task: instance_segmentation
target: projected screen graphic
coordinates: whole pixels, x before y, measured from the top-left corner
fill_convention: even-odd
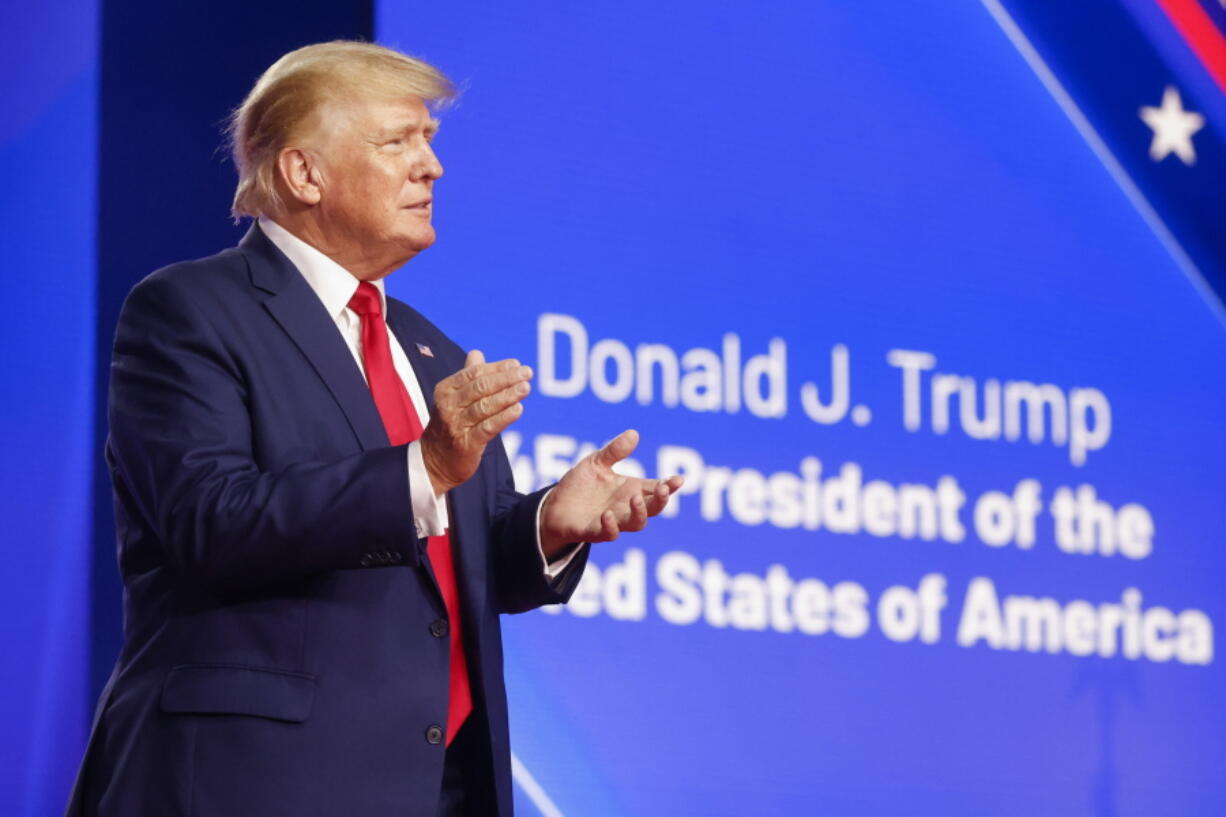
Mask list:
[[[1225,807],[1226,710],[1219,632],[1226,620],[1225,351],[1220,305],[1179,251],[1179,225],[1164,234],[1091,143],[996,4],[796,4],[767,10],[738,5],[617,3],[560,9],[551,3],[479,10],[388,3],[378,7],[378,40],[434,61],[465,88],[435,144],[447,174],[436,185],[437,244],[388,280],[390,291],[420,309],[465,347],[521,358],[537,370],[524,416],[504,438],[518,482],[526,490],[550,483],[584,455],[627,426],[642,433],[628,470],[684,474],[687,484],[667,516],[644,533],[595,547],[582,585],[566,606],[505,619],[517,806],[525,815],[1216,814]],[[1187,138],[1200,163],[1186,164],[1177,149],[1153,160],[1156,173],[1213,169],[1221,130],[1200,88],[1183,87],[1183,112],[1203,117]],[[1155,134],[1135,110],[1163,109],[1166,83],[1144,87],[1132,113],[1141,157]]]

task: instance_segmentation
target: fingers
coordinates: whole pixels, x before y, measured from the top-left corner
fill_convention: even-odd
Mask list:
[[[659,514],[666,506],[669,499],[682,485],[683,479],[679,476],[674,476],[664,480],[639,480],[640,486],[639,490],[603,509],[598,521],[601,538],[591,541],[610,541],[622,532],[637,532],[645,529],[650,518]]]
[[[654,516],[660,513],[666,506],[671,493],[668,483],[664,481],[656,481],[654,485],[645,486],[641,496],[648,516]]]
[[[520,366],[513,361],[503,361],[493,370],[472,380],[447,398],[455,414],[456,427],[462,430],[473,429],[478,439],[487,442],[504,429],[522,414],[522,407],[518,404],[531,392],[528,380],[532,375],[530,367]]]
[[[679,490],[684,482],[682,476],[673,476],[665,480],[644,480],[641,492],[641,496],[645,503],[648,516],[657,516],[667,505],[669,498]]]
[[[662,479],[645,479],[626,476],[612,471],[612,466],[632,454],[640,440],[637,431],[630,429],[623,432],[567,472],[550,494],[541,516],[542,537],[547,535],[551,542],[592,541],[613,541],[623,532],[644,530],[651,517],[662,512],[673,494],[682,488],[684,480],[679,474]]]
[[[467,355],[464,368],[442,382],[448,383],[453,388],[459,388],[474,379],[489,372],[513,369],[521,365],[517,359],[506,359],[490,363],[485,362],[483,354],[478,350],[472,350]]]
[[[422,453],[436,493],[442,493],[466,481],[475,473],[488,443],[522,414],[521,400],[528,394],[531,370],[513,359],[487,363],[479,350],[473,350],[466,356],[464,368],[440,382],[434,390],[434,405],[422,438]]]
[[[596,453],[595,458],[596,464],[609,468],[631,454],[637,446],[639,439],[638,431],[629,429],[620,434],[608,443]]]
[[[466,427],[476,426],[498,414],[512,405],[520,403],[528,393],[529,389],[526,383],[520,383],[491,395],[481,398],[462,411],[462,425]]]
[[[473,431],[483,445],[487,443],[504,430],[522,414],[523,406],[517,401],[494,414],[485,418],[473,426]]]
[[[604,509],[599,519],[602,541],[610,541],[622,532],[635,532],[644,530],[647,525],[649,517],[658,514],[666,503],[670,492],[667,482],[662,481],[649,491],[645,490],[641,493],[632,494],[624,504]]]
[[[460,385],[455,391],[454,396],[455,405],[460,408],[465,408],[482,399],[507,389],[519,386],[524,387],[518,392],[521,397],[526,395],[529,390],[528,382],[532,376],[531,367],[515,365],[502,368],[492,368]]]
[[[642,531],[646,525],[649,514],[646,500],[640,495],[635,495],[631,497],[629,504],[630,513],[628,518],[625,523],[620,526],[622,530],[629,531]]]
[[[435,413],[444,418],[445,425],[455,434],[463,434],[494,418],[510,406],[526,397],[530,391],[529,381],[533,374],[530,367],[520,365],[517,360],[509,359],[486,364],[480,351],[474,350],[468,354],[465,368],[440,382],[435,390]],[[496,421],[504,427],[509,423],[505,416]],[[482,428],[477,436],[484,437],[486,429]]]
[[[600,517],[601,532],[599,541],[612,541],[618,538],[620,531],[617,523],[616,514],[611,510],[605,510]]]

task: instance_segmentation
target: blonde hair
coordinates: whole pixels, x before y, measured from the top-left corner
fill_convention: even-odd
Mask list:
[[[455,98],[457,91],[449,79],[433,65],[386,47],[366,42],[340,40],[307,46],[285,54],[266,70],[229,120],[227,130],[231,152],[239,177],[231,211],[235,220],[276,212],[282,205],[275,186],[277,154],[299,136],[302,128],[324,104],[359,98],[402,97],[408,95],[422,99],[433,111]]]

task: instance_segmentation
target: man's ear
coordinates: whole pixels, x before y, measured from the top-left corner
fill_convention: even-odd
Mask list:
[[[308,151],[293,146],[281,150],[277,157],[277,169],[280,180],[291,197],[301,205],[312,206],[319,203],[322,193],[320,169],[316,163],[316,157]]]

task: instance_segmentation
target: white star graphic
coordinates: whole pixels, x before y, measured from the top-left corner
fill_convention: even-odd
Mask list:
[[[1149,153],[1153,161],[1160,161],[1173,152],[1189,167],[1195,163],[1196,157],[1191,137],[1204,126],[1205,120],[1201,114],[1184,110],[1178,90],[1173,86],[1167,86],[1164,91],[1161,107],[1143,106],[1139,109],[1139,117],[1154,131]]]

